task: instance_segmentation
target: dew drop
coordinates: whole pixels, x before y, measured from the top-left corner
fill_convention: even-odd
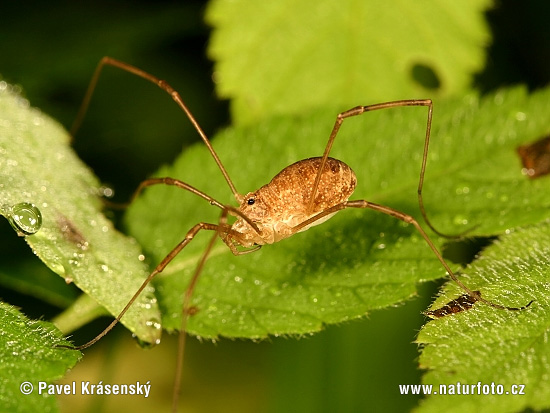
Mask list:
[[[281,291],[280,289],[275,286],[273,286],[269,288],[269,293],[274,296],[280,296],[282,292]]]
[[[470,188],[467,186],[458,186],[455,191],[457,195],[461,195],[468,194],[470,192]]]
[[[80,261],[77,259],[69,259],[68,262],[71,266],[76,267],[80,267]]]
[[[156,330],[160,330],[161,328],[161,324],[158,319],[154,318],[146,321],[146,326],[152,328]]]
[[[453,222],[456,225],[466,225],[468,224],[468,220],[466,216],[462,215],[458,215],[454,217]]]
[[[111,188],[107,186],[100,186],[102,187],[98,188],[98,195],[106,198],[110,198],[114,197],[114,189]]]
[[[23,202],[24,203],[19,203],[11,207],[3,208],[7,211],[6,215],[11,225],[20,236],[35,234],[42,226],[42,215],[39,209],[34,204]]]
[[[139,346],[144,349],[151,349],[160,343],[160,339],[156,339],[154,342],[150,342],[143,340],[139,338],[134,334],[132,336],[136,341]]]
[[[523,112],[517,112],[515,117],[518,121],[522,121],[526,120],[527,117],[525,113]]]

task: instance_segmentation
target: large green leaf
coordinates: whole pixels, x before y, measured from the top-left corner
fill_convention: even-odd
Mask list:
[[[464,384],[468,387],[468,396],[461,395],[428,397],[417,411],[422,412],[450,411],[455,412],[475,411],[483,404],[483,412],[510,412],[521,411],[529,407],[538,410],[550,408],[550,348],[548,344],[548,326],[550,318],[548,290],[550,286],[550,222],[512,232],[485,250],[481,256],[464,270],[470,285],[483,291],[488,298],[499,294],[513,301],[535,299],[531,307],[518,313],[496,310],[487,306],[477,304],[469,311],[435,320],[424,326],[417,340],[423,347],[419,365],[429,370],[422,379],[424,384],[433,386],[433,391],[441,395],[440,385],[445,385],[448,391],[465,392]],[[435,307],[457,294],[456,286],[449,285],[441,298],[436,301]],[[481,391],[476,385],[481,382]]]
[[[43,224],[39,232],[24,237],[37,256],[51,269],[63,277],[67,283],[73,282],[111,312],[116,314],[122,309],[147,274],[147,268],[139,259],[141,252],[135,241],[118,233],[100,211],[102,205],[98,196],[99,184],[94,176],[78,159],[69,146],[70,137],[56,122],[29,106],[28,102],[13,92],[5,82],[0,83],[0,213],[10,219],[15,216],[14,207],[26,203],[35,204],[41,212]],[[161,334],[158,327],[159,314],[151,287],[123,319],[124,324],[145,342],[157,342]],[[8,272],[13,264],[6,255],[1,262],[7,266],[2,272]]]
[[[189,322],[189,332],[206,337],[225,336],[259,338],[272,334],[302,334],[317,331],[324,325],[362,316],[370,310],[395,304],[415,294],[417,283],[445,276],[444,270],[415,229],[387,216],[372,211],[351,210],[341,212],[324,224],[252,254],[236,257],[220,241],[207,263],[192,302],[200,310]],[[513,89],[480,99],[473,94],[463,99],[436,103],[431,151],[426,178],[425,199],[429,216],[437,227],[450,233],[458,233],[477,225],[471,235],[495,235],[517,226],[535,223],[550,217],[550,203],[546,180],[531,181],[521,174],[521,164],[514,151],[518,144],[536,139],[550,130],[546,115],[550,109],[550,90],[529,95],[522,89]],[[353,199],[364,198],[387,205],[419,217],[416,194],[427,112],[426,108],[401,108],[370,113],[345,121],[331,155],[347,162],[357,173],[359,183]],[[336,112],[332,109],[297,118],[275,118],[249,128],[230,129],[216,137],[216,147],[236,185],[243,192],[251,191],[266,183],[283,167],[300,159],[321,154]],[[153,263],[159,262],[198,221],[217,222],[220,212],[203,200],[176,188],[156,186],[150,189],[129,209],[126,220],[130,230],[151,254]],[[156,283],[167,329],[179,328],[181,298],[210,234],[199,233],[193,242],[166,269]],[[205,148],[200,144],[185,152],[172,167],[161,170],[158,175],[180,178],[226,203],[231,203],[231,194]],[[521,305],[530,299],[519,292],[511,296],[498,283],[489,298],[513,306]]]
[[[61,333],[50,323],[45,322],[31,321],[13,307],[0,302],[0,368],[0,404],[2,411],[17,412],[49,412],[57,410],[55,398],[44,389],[40,389],[40,383],[50,385],[53,381],[61,378],[69,368],[74,366],[81,356],[81,352],[55,347],[59,345],[69,345],[62,337]]]
[[[483,13],[491,4],[491,0],[475,0],[456,2],[437,0],[418,2],[401,1],[389,3],[377,0],[356,2],[348,0],[335,2],[330,0],[284,1],[266,3],[249,0],[218,0],[211,3],[207,11],[206,20],[215,28],[208,51],[216,62],[215,75],[220,96],[231,99],[234,121],[244,122],[278,113],[297,113],[309,108],[332,103],[347,105],[364,100],[381,101],[421,95],[442,96],[464,90],[471,82],[471,76],[482,68],[485,60],[484,48],[489,41],[489,34]],[[425,88],[415,79],[416,71],[422,72],[422,68],[434,72],[440,83],[439,88]]]

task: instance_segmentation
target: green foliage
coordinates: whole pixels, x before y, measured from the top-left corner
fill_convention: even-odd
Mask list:
[[[200,310],[189,322],[189,331],[203,337],[219,336],[260,338],[272,335],[309,333],[320,330],[323,325],[360,317],[369,311],[398,303],[415,294],[417,283],[444,276],[444,270],[415,229],[387,216],[371,211],[350,210],[341,212],[324,224],[252,254],[236,257],[220,242],[207,264],[194,296],[194,303]],[[432,149],[426,177],[425,199],[429,215],[436,226],[449,233],[459,233],[476,225],[470,235],[499,235],[514,227],[537,223],[550,217],[550,201],[545,190],[546,180],[532,181],[523,176],[515,148],[518,144],[536,139],[549,130],[544,114],[550,109],[550,90],[529,96],[521,89],[512,89],[480,100],[475,96],[436,105],[432,137]],[[358,187],[352,199],[365,199],[393,207],[419,218],[416,191],[425,127],[426,108],[400,108],[367,114],[345,121],[331,155],[347,162],[357,173]],[[282,168],[296,160],[321,154],[336,111],[327,110],[299,118],[274,118],[252,127],[227,130],[216,138],[216,147],[237,187],[249,192],[264,184]],[[130,231],[159,262],[197,221],[217,222],[220,212],[198,197],[172,187],[153,187],[131,206],[126,217]],[[156,284],[162,306],[167,310],[163,320],[166,328],[178,328],[182,294],[210,235],[200,234],[167,268]],[[182,154],[173,167],[163,169],[158,175],[180,178],[225,203],[231,203],[231,194],[204,146],[199,145]],[[520,290],[509,298],[510,285],[496,282],[492,296],[497,301],[506,300],[507,305],[518,306],[529,300]]]
[[[499,311],[478,303],[472,310],[428,323],[417,338],[423,346],[421,366],[429,369],[423,383],[527,383],[528,398],[428,398],[418,410],[472,410],[482,403],[495,411],[548,407],[545,322],[549,204],[546,177],[533,182],[524,177],[514,148],[549,133],[546,123],[550,97],[548,89],[529,96],[523,89],[511,89],[483,98],[463,92],[485,60],[482,49],[490,39],[481,13],[489,7],[489,0],[453,3],[434,0],[427,5],[402,2],[391,7],[373,2],[261,3],[217,0],[208,8],[208,21],[215,27],[209,53],[216,59],[216,74],[220,95],[230,98],[235,122],[240,126],[223,131],[213,143],[242,194],[263,185],[285,166],[300,159],[321,154],[337,113],[357,104],[369,104],[396,98],[435,97],[433,134],[424,195],[428,216],[439,230],[455,234],[474,227],[471,236],[497,236],[501,239],[468,267],[460,272],[465,283],[492,301],[517,307],[535,298],[531,309],[518,313]],[[265,338],[269,335],[302,335],[403,302],[417,293],[418,284],[445,276],[444,270],[413,227],[372,211],[343,211],[326,223],[248,256],[235,257],[218,241],[199,282],[193,302],[200,311],[189,321],[190,333],[208,338],[227,337]],[[116,315],[148,272],[137,259],[140,251],[132,241],[121,238],[99,212],[101,205],[96,198],[98,183],[67,149],[68,138],[54,122],[24,107],[27,103],[5,92],[0,95],[0,195],[3,213],[18,202],[34,202],[44,214],[44,228],[25,239],[50,268],[72,281]],[[366,114],[346,121],[331,154],[351,165],[360,182],[353,199],[364,198],[420,217],[415,196],[426,120],[426,108],[403,108]],[[199,221],[218,222],[220,211],[188,193],[173,188],[151,187],[126,214],[127,230],[143,244],[151,268]],[[182,295],[210,234],[201,233],[155,282],[165,328],[172,331],[180,326]],[[175,163],[156,173],[182,179],[226,203],[232,203],[231,194],[203,145],[186,150]],[[0,277],[2,284],[64,306],[74,298],[71,291],[50,284],[52,273],[35,263],[20,265],[2,257]],[[124,320],[143,340],[156,341],[156,329],[135,330],[160,318],[147,297]],[[57,321],[67,331],[97,314],[97,307],[86,295]],[[364,352],[376,353],[367,336],[348,336],[339,329],[328,352],[341,352],[345,340],[364,347]],[[333,379],[343,394],[357,385],[342,364],[350,361],[346,353],[338,360]],[[125,115],[143,136],[150,120],[126,110],[112,117],[116,129]],[[417,77],[416,67],[433,70],[441,84],[432,87]],[[434,309],[462,293],[455,284],[449,283]],[[373,338],[395,329],[395,321],[373,333]],[[163,126],[154,135],[164,137],[167,123],[148,113]],[[284,357],[289,366],[297,364],[290,349]],[[308,360],[319,369],[320,350]],[[461,99],[443,100],[438,97],[460,94]],[[74,75],[68,65],[60,80]],[[172,82],[171,76],[146,68]],[[105,144],[93,142],[102,155]],[[102,120],[100,133],[111,129]],[[434,236],[437,246],[445,246],[444,241]],[[155,151],[142,151],[148,160]],[[186,90],[183,97],[195,105]]]
[[[55,398],[43,391],[41,396],[38,391],[39,382],[45,382],[49,384],[61,378],[69,368],[74,366],[81,356],[80,352],[67,349],[55,348],[59,345],[70,345],[67,341],[63,340],[62,335],[51,323],[34,321],[28,319],[13,307],[0,302],[0,360],[0,403],[3,411],[18,412],[36,411],[47,412],[56,410],[56,403]],[[23,394],[20,388],[23,382],[30,382],[35,389],[29,394]]]
[[[74,154],[68,145],[70,139],[66,132],[54,121],[28,106],[28,102],[12,92],[4,82],[0,91],[0,184],[1,213],[9,218],[12,207],[25,202],[35,204],[42,213],[43,226],[33,235],[24,237],[35,253],[49,268],[63,277],[67,283],[73,282],[111,312],[116,314],[122,309],[148,272],[146,266],[139,260],[140,250],[134,241],[115,231],[111,222],[100,213],[101,202],[98,197],[99,185],[96,179]],[[150,288],[123,320],[124,324],[144,341],[153,343],[159,339],[160,331],[152,321],[161,319]],[[32,284],[37,276],[31,272],[28,279],[21,270],[21,275],[27,279],[27,285]],[[14,265],[4,258],[3,262],[10,268]]]
[[[232,109],[235,122],[246,123],[273,113],[299,113],[332,102],[342,110],[354,104],[365,104],[393,99],[463,93],[472,73],[479,69],[484,60],[481,49],[489,40],[480,12],[488,6],[488,2],[460,3],[460,11],[449,3],[429,2],[412,6],[401,3],[392,9],[369,2],[274,4],[267,9],[244,1],[234,2],[218,0],[209,8],[208,19],[215,29],[209,53],[216,59],[216,77],[221,95],[232,99]],[[521,257],[527,245],[533,245],[537,235],[527,242],[514,244],[507,234],[515,229],[548,220],[548,178],[531,182],[519,173],[521,166],[514,149],[521,142],[530,142],[547,134],[548,91],[528,97],[519,89],[489,96],[483,100],[470,96],[462,101],[436,102],[432,151],[428,164],[425,198],[429,216],[439,230],[448,233],[458,233],[474,226],[471,236],[502,236],[501,254],[491,259],[509,270],[504,272],[484,267],[483,278],[472,276],[468,268],[463,281],[473,289],[480,289],[486,298],[507,305],[521,306],[533,298],[540,299],[548,276],[536,270],[532,280],[509,261],[511,257]],[[529,346],[542,330],[535,328],[527,333],[518,324],[528,324],[531,316],[544,323],[545,315],[540,306],[519,314],[498,311],[478,303],[476,309],[456,317],[468,320],[455,326],[454,315],[431,323],[424,329],[434,334],[421,334],[418,342],[429,341],[422,355],[423,365],[432,369],[423,382],[433,384],[455,382],[477,383],[480,378],[510,384],[530,375],[524,382],[537,383],[536,376],[548,376],[544,344]],[[405,164],[412,158],[419,164],[419,142],[409,146],[409,118],[394,129],[395,121],[383,114],[380,133],[367,120],[355,136],[369,135],[380,141],[378,146],[344,137],[356,146],[336,155],[357,170],[356,164],[361,165],[363,179],[380,183],[355,194],[415,214],[413,175]],[[490,399],[478,397],[434,398],[426,402],[421,410],[475,410],[488,399],[495,411],[514,411],[530,406],[538,408],[548,407],[544,391],[545,381],[534,386],[530,397]],[[319,247],[321,236],[308,234],[297,247],[303,252],[304,245],[335,262],[358,243],[356,238],[350,244],[340,241],[366,226],[355,218],[339,217],[339,221],[324,224],[329,243],[332,225],[345,227],[346,235],[338,238],[339,251],[328,254]],[[368,245],[384,244],[386,250],[392,250],[394,269],[376,257],[377,268],[389,283],[397,272],[416,267],[422,274],[417,280],[430,278],[430,268],[423,263],[403,260],[392,240],[379,241],[373,234],[364,234],[360,241]],[[434,71],[441,81],[441,89],[429,90],[415,82],[412,67],[421,64]],[[293,147],[317,132],[311,128],[295,129],[294,138],[289,137]],[[463,293],[452,282],[435,308]],[[490,322],[510,326],[505,333],[487,338]],[[517,354],[537,367],[527,369],[522,362],[505,375],[504,370],[514,364]],[[499,343],[506,343],[507,355],[497,358],[504,368],[499,368],[491,357],[492,351],[501,356]],[[281,257],[293,256],[286,250],[277,260],[281,267],[294,268]],[[390,230],[369,223],[369,230],[389,235]],[[376,296],[391,300],[391,294],[381,288]],[[386,142],[389,135],[403,133],[394,144]],[[352,159],[358,152],[366,155],[362,163]],[[243,166],[243,170],[257,172],[261,166]],[[246,159],[261,156],[249,152],[247,144]],[[549,267],[542,254],[539,267]],[[479,346],[482,359],[472,358]],[[274,149],[264,143],[270,159]],[[447,359],[452,359],[457,366],[447,367]],[[318,146],[308,156],[321,153]],[[468,337],[472,325],[478,328]],[[470,268],[481,266],[479,259]],[[547,306],[543,296],[539,305]],[[270,133],[268,141],[278,138]],[[325,270],[326,264],[314,265]],[[310,261],[314,254],[304,254]],[[440,357],[432,361],[434,352]]]
[[[389,7],[384,1],[332,1],[328,0],[280,1],[268,4],[246,0],[218,0],[211,3],[207,12],[207,21],[215,28],[209,48],[210,55],[216,60],[216,78],[220,96],[231,99],[233,119],[238,123],[249,123],[255,119],[279,113],[297,113],[309,108],[331,103],[347,106],[352,102],[359,103],[366,99],[376,102],[422,95],[433,97],[454,94],[465,89],[471,83],[471,75],[483,67],[485,57],[483,48],[489,40],[489,33],[481,13],[491,5],[491,0],[471,0],[458,3],[445,1],[414,2],[400,1]],[[422,72],[433,72],[438,81],[431,87],[426,84]]]
[[[550,222],[513,231],[486,249],[483,254],[463,271],[465,277],[471,285],[482,290],[487,299],[503,301],[535,300],[531,307],[518,313],[498,310],[479,304],[469,311],[435,320],[425,325],[416,339],[423,347],[419,365],[429,371],[423,376],[423,383],[434,385],[434,390],[439,392],[439,384],[450,385],[463,384],[502,385],[503,394],[482,395],[459,395],[442,397],[434,396],[425,401],[417,412],[456,411],[474,411],[476,406],[483,405],[483,412],[508,412],[521,411],[529,407],[539,410],[548,408],[550,371],[548,338],[549,300],[547,292],[550,284]],[[435,307],[458,293],[456,286],[449,283]],[[508,394],[514,385],[524,384],[523,395]]]

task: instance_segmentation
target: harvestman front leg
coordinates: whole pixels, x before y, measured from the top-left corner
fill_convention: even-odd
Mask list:
[[[144,79],[156,85],[170,96],[183,111],[203,141],[220,170],[238,203],[242,202],[242,196],[236,189],[226,170],[205,133],[177,91],[165,81],[154,76],[132,65],[110,57],[104,56],[100,61],[95,70],[70,132],[73,138],[81,125],[87,111],[102,71],[105,66],[111,66],[122,70]]]
[[[179,399],[179,393],[186,337],[186,329],[188,317],[192,314],[191,298],[204,266],[215,242],[218,237],[222,239],[234,255],[243,255],[257,250],[262,246],[258,246],[244,250],[239,250],[235,244],[240,245],[240,234],[234,231],[227,223],[227,215],[231,214],[245,220],[257,234],[262,233],[256,224],[235,207],[222,204],[218,201],[203,192],[184,182],[170,177],[151,178],[142,182],[132,196],[132,201],[147,187],[159,184],[173,186],[186,190],[208,201],[211,205],[219,207],[222,211],[218,224],[201,222],[193,226],[187,233],[183,240],[174,247],[148,276],[123,309],[113,321],[96,337],[83,345],[73,348],[79,350],[87,348],[94,344],[107,334],[121,319],[137,298],[156,275],[162,272],[166,267],[195,237],[202,230],[215,231],[202,255],[185,292],[182,309],[182,319],[178,342],[179,346],[173,392],[173,403],[172,410],[176,412]]]
[[[260,233],[259,227],[235,207],[222,204],[218,201],[188,184],[182,181],[175,179],[166,177],[164,178],[154,178],[148,179],[142,182],[134,194],[132,199],[136,198],[143,189],[150,186],[160,184],[175,186],[179,188],[184,189],[208,201],[211,205],[216,206],[222,209],[222,214],[218,224],[214,224],[201,222],[193,226],[187,233],[183,240],[165,256],[165,257],[148,276],[120,313],[100,334],[90,341],[80,346],[73,348],[79,350],[85,349],[94,344],[107,334],[121,319],[137,298],[156,275],[164,270],[167,265],[188,245],[201,230],[205,230],[216,231],[213,238],[216,239],[219,235],[234,255],[240,255],[256,251],[259,247],[239,251],[232,241],[234,239],[238,242],[239,234],[232,230],[230,226],[226,223],[226,218],[229,213],[244,219],[252,228],[256,233]],[[205,252],[200,262],[188,288],[189,298],[192,294],[195,285],[210,251],[211,247],[210,245]]]
[[[237,235],[232,233],[231,227],[227,224],[227,216],[231,209],[225,208],[222,212],[217,227],[217,231],[212,237],[203,253],[184,294],[182,310],[182,318],[178,340],[178,348],[172,400],[172,411],[177,411],[177,407],[179,402],[180,390],[183,367],[186,338],[186,330],[188,317],[193,314],[191,303],[193,293],[201,274],[203,268],[217,238],[220,237],[228,246],[234,255],[241,255],[253,252],[259,249],[261,246],[245,250],[238,250],[233,243],[231,237]],[[259,233],[257,226],[250,221],[250,223],[255,229]],[[179,251],[169,258],[168,262],[172,260]],[[137,298],[139,292],[134,296]],[[174,252],[173,250],[170,255]]]
[[[191,242],[199,231],[204,230],[209,230],[216,231],[216,237],[218,231],[220,231],[219,225],[201,222],[190,229],[183,240],[163,259],[144,281],[131,299],[119,314],[100,334],[90,341],[82,345],[68,348],[79,350],[85,349],[93,345],[108,333],[121,319],[137,298],[156,275],[163,271],[168,264]]]

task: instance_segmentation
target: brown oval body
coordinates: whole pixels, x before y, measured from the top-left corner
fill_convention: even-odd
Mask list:
[[[238,218],[231,228],[242,235],[238,240],[244,247],[273,243],[290,236],[297,232],[294,227],[308,219],[333,206],[348,200],[356,186],[356,176],[352,169],[343,162],[332,158],[327,159],[314,199],[311,212],[308,208],[316,176],[320,167],[322,157],[316,157],[299,161],[285,168],[266,185],[253,192],[248,193],[239,207],[240,211],[257,224],[261,232],[261,236],[255,231],[242,218]],[[333,214],[324,217],[302,229],[302,231],[328,220]]]

